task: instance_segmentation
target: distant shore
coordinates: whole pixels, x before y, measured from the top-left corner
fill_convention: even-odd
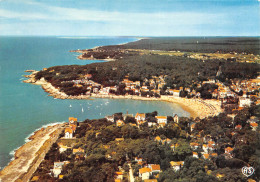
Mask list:
[[[63,126],[66,124],[56,124],[56,125],[45,127],[47,128],[42,128],[34,132],[35,133],[31,136],[29,138],[30,141],[26,143],[18,149],[15,151],[14,160],[13,160],[1,171],[0,172],[0,181],[7,182],[12,182],[18,180],[18,179],[22,181],[29,181],[32,175],[38,167],[41,162],[52,145],[58,138],[60,134],[63,130]]]
[[[219,101],[215,100],[190,99],[178,97],[168,96],[161,96],[161,98],[156,98],[152,97],[150,98],[133,95],[107,95],[93,94],[92,92],[91,96],[86,95],[74,96],[69,96],[63,92],[60,91],[56,88],[50,83],[44,80],[45,79],[37,80],[35,78],[35,74],[38,72],[36,71],[29,76],[29,79],[24,81],[26,83],[30,83],[38,85],[41,85],[44,90],[52,96],[57,99],[75,99],[79,100],[84,99],[90,99],[91,97],[96,98],[100,98],[121,99],[131,99],[135,100],[152,101],[163,101],[175,103],[179,105],[186,111],[190,113],[190,117],[197,118],[195,117],[204,118],[210,116],[214,116],[224,111],[221,108],[221,104]]]

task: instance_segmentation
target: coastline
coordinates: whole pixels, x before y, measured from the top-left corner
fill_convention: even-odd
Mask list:
[[[12,181],[20,180],[25,181],[29,181],[31,176],[37,168],[38,166],[44,158],[49,149],[52,145],[56,141],[60,134],[63,130],[64,123],[60,124],[54,123],[55,124],[46,125],[39,129],[34,132],[32,136],[26,137],[30,140],[20,147],[15,151],[14,158],[7,166],[0,171],[0,180],[7,182]]]
[[[93,57],[87,58],[83,57],[83,54],[89,50],[90,49],[84,49],[86,50],[71,50],[68,52],[76,52],[81,54],[78,57],[77,55],[77,59],[84,60],[93,60],[108,61],[114,61],[117,59],[109,58],[101,59],[97,59]],[[135,41],[131,41],[131,42],[135,42],[139,41],[143,39],[150,39],[147,37],[135,37],[136,40]],[[107,47],[105,46],[96,46],[92,48],[91,48],[92,50],[96,50],[103,47]],[[128,42],[124,42],[126,43],[116,44],[119,45],[124,45],[130,43]]]
[[[126,96],[120,95],[121,96],[113,95],[109,95],[91,94],[91,96],[84,95],[78,96],[69,96],[63,92],[60,91],[51,84],[43,79],[37,81],[34,77],[37,72],[33,72],[28,80],[25,80],[22,82],[35,84],[37,85],[41,85],[45,92],[49,93],[49,97],[50,95],[56,99],[76,99],[80,100],[82,99],[99,98],[120,99],[131,99],[135,100],[152,101],[164,101],[174,103],[179,105],[183,108],[182,109],[190,113],[190,117],[197,118],[195,117],[204,118],[210,116],[214,116],[224,111],[221,108],[221,104],[219,101],[215,100],[190,99],[178,97],[168,96],[163,95],[161,98],[148,98],[139,96],[129,95],[124,95]]]

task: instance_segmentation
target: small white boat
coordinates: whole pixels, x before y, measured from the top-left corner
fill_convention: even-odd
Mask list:
[[[71,103],[69,107],[71,108],[72,107]]]
[[[84,112],[83,106],[82,108],[82,112]]]

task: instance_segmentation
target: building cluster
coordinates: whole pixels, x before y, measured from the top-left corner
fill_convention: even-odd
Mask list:
[[[71,117],[69,117],[69,122],[67,127],[65,128],[64,133],[64,137],[65,139],[69,139],[73,138],[73,136],[76,130],[78,122],[77,124],[77,118]]]
[[[158,76],[152,76],[152,78],[150,79],[145,78],[143,82],[142,83],[139,81],[130,81],[126,75],[125,79],[120,83],[125,84],[125,89],[128,93],[132,93],[132,95],[137,95],[141,96],[143,92],[144,93],[149,93],[149,92],[155,95],[155,94],[160,95],[161,91],[161,90],[166,84],[165,80],[164,80],[166,77],[166,75],[162,75]]]
[[[168,122],[168,117],[166,116],[155,116],[155,121],[147,121],[147,118],[145,113],[136,113],[136,115],[130,114],[126,113],[128,114],[122,114],[122,116],[118,117],[114,116],[116,115],[107,116],[105,117],[107,120],[116,124],[116,126],[120,127],[124,125],[125,125],[125,120],[126,122],[127,117],[133,118],[134,116],[135,122],[136,123],[130,123],[130,125],[140,127],[140,125],[147,123],[148,127],[152,127],[155,126],[158,128],[162,127],[161,128],[165,127],[165,126]],[[173,116],[172,116],[175,123],[179,123],[179,118],[177,114],[173,114]]]
[[[74,160],[76,161],[80,161],[85,160],[87,156],[84,149],[80,148],[74,148],[71,146],[63,145],[65,144],[61,141],[63,140],[72,139],[76,139],[74,136],[74,134],[78,126],[78,122],[77,118],[71,117],[69,117],[67,126],[65,127],[64,132],[64,137],[60,138],[63,139],[58,143],[57,143],[59,147],[59,152],[62,153],[69,149],[72,149],[72,153],[75,157]],[[63,177],[63,175],[60,175],[62,171],[62,167],[65,165],[69,164],[69,161],[57,161],[59,162],[54,162],[54,165],[52,170],[51,171],[51,175],[52,173],[54,177],[58,177],[60,179],[64,178]],[[65,143],[67,143],[66,141]]]
[[[211,135],[207,135],[203,137],[202,138],[200,132],[204,132],[200,130],[199,134],[195,135],[191,134],[190,136],[192,139],[192,143],[191,141],[190,146],[193,151],[193,157],[199,158],[199,156],[200,156],[205,159],[214,160],[214,158],[218,156],[219,149],[221,145],[222,144],[215,142],[218,141],[216,137],[212,137]],[[225,157],[227,159],[233,158],[233,150],[237,147],[231,144],[232,143],[227,143],[226,145],[225,143],[224,153],[222,153]],[[256,131],[258,127],[259,121],[258,117],[252,116],[251,118],[247,120],[247,124],[250,126],[253,131]],[[231,133],[232,136],[237,135],[239,131],[243,128],[243,126],[239,124],[235,126],[234,127],[234,123],[230,123],[230,126],[233,126],[233,129]],[[243,137],[237,138],[237,143],[242,143],[246,144],[247,142]],[[192,123],[190,126],[191,133],[193,131],[196,125],[196,123]],[[202,152],[197,152],[200,151]]]
[[[241,109],[247,106],[250,107],[253,103],[258,104],[260,104],[260,76],[255,79],[245,80],[240,81],[238,80],[231,80],[230,79],[231,83],[228,87],[223,83],[219,81],[211,80],[202,82],[202,85],[208,83],[214,84],[218,86],[218,88],[214,90],[210,90],[208,91],[212,94],[212,98],[218,100],[222,102],[222,106],[223,108],[227,107],[231,107],[231,110],[234,110]]]

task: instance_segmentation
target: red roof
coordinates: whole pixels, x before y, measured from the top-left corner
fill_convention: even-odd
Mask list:
[[[234,150],[232,149],[234,148],[228,147],[224,149],[226,150],[225,151],[229,153]]]
[[[73,133],[72,129],[70,128],[66,128],[65,131],[65,133],[70,132],[68,133]]]
[[[139,173],[142,174],[147,172],[151,172],[151,169],[149,168],[141,168],[140,170],[139,168]]]
[[[253,127],[257,127],[258,125],[258,123],[257,123],[253,122],[255,123],[251,123],[249,124]]]
[[[151,164],[151,169],[152,171],[156,170],[160,170],[160,165],[156,164]]]

